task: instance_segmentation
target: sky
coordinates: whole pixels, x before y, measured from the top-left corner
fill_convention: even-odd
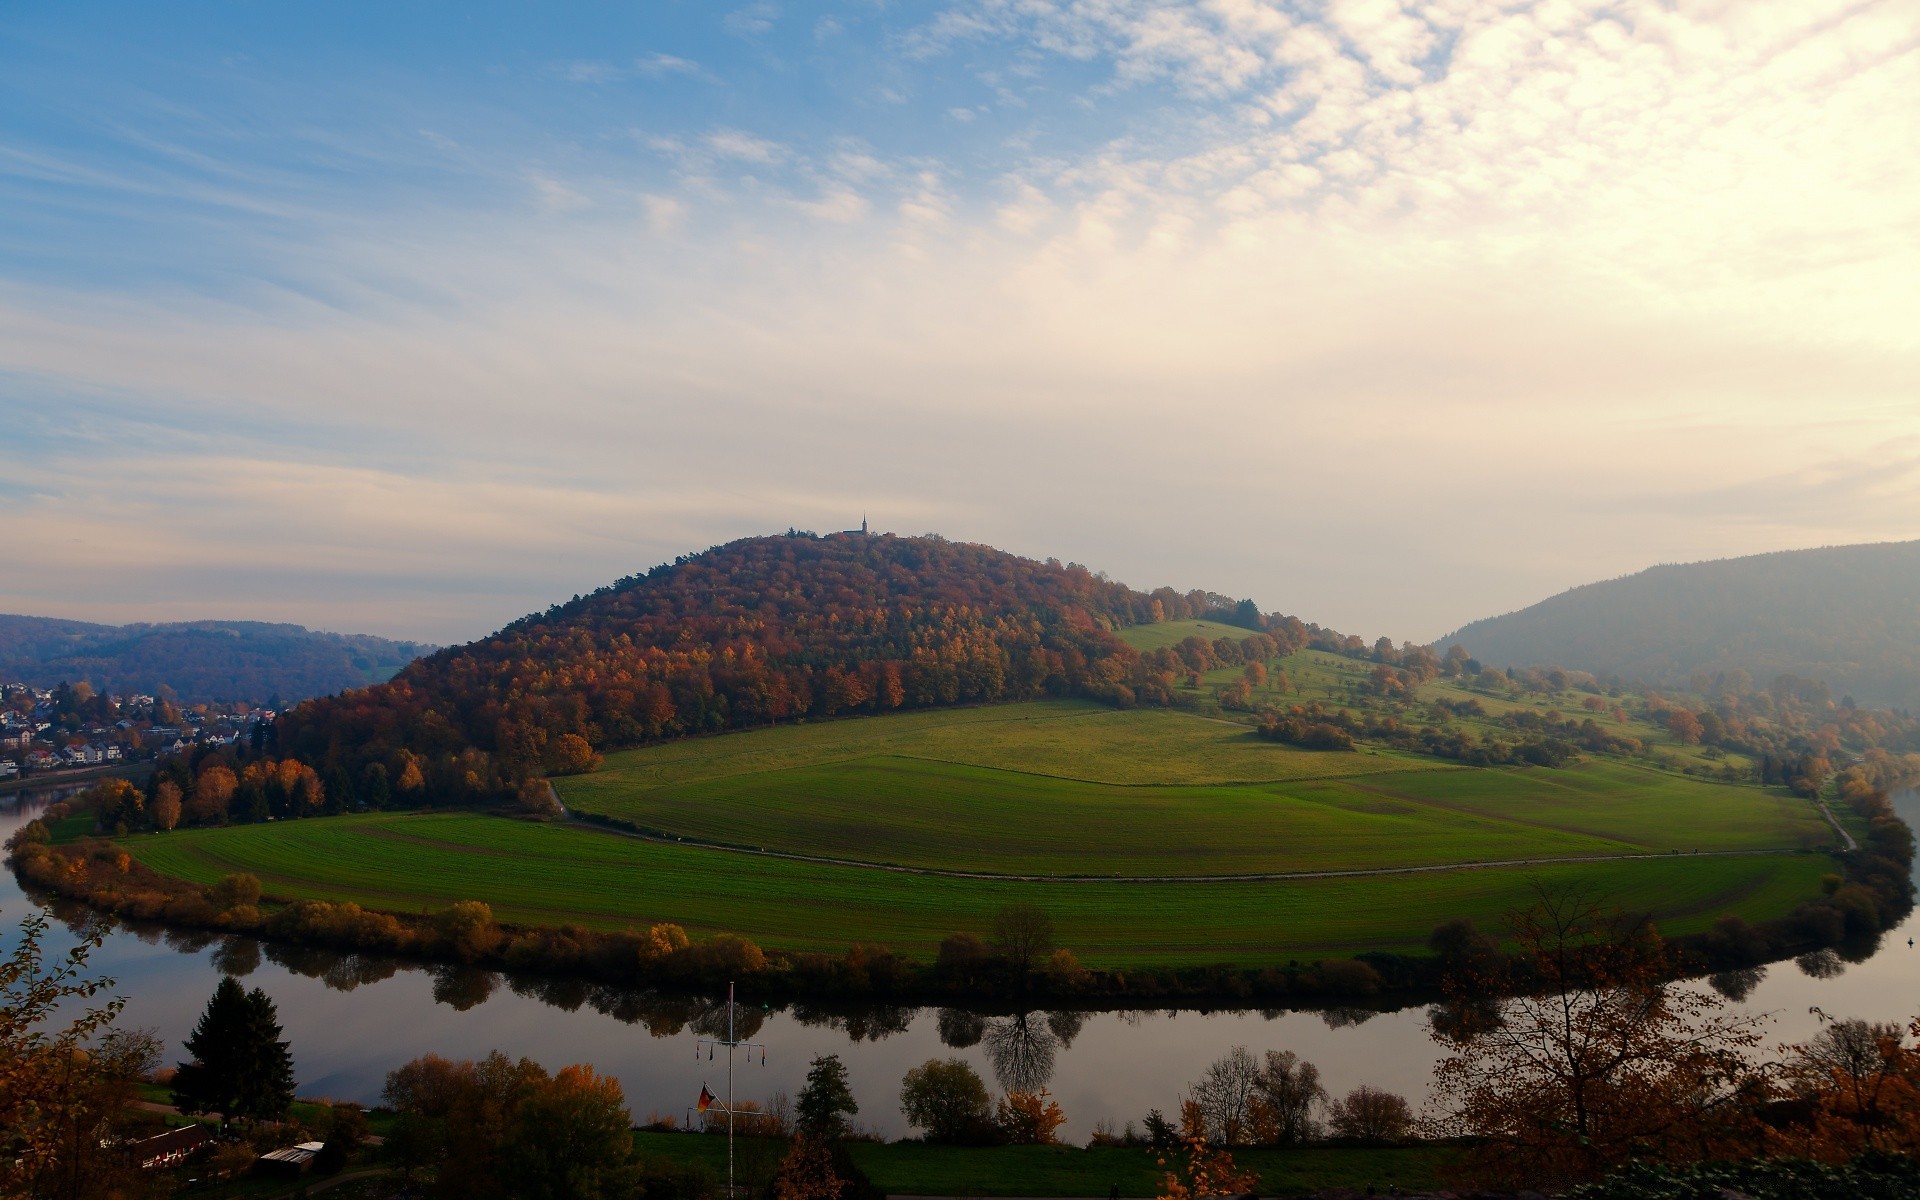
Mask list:
[[[961,0],[931,3],[113,3],[12,0],[0,21],[0,610],[106,621],[249,618],[452,643],[658,562],[745,535],[873,524],[1080,562],[1139,587],[1206,587],[1360,635],[1422,641],[1579,584],[1666,562],[1920,535],[1920,11],[1911,0],[1672,2]]]

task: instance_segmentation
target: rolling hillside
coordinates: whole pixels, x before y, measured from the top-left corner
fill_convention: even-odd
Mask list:
[[[1689,564],[1657,566],[1627,577],[1578,587],[1517,612],[1473,622],[1435,644],[1443,648],[1456,643],[1492,667],[1554,665],[1668,686],[1686,685],[1694,675],[1743,671],[1763,687],[1784,673],[1825,683],[1835,700],[1851,694],[1861,706],[1920,708],[1920,541],[1800,550]]]
[[[182,702],[229,701],[268,702],[277,696],[287,704],[384,681],[432,646],[373,637],[313,631],[297,625],[239,621],[211,621],[113,626],[41,617],[0,615],[0,679],[47,687],[84,680],[100,690],[116,693],[156,691],[169,686]]]
[[[357,772],[402,750],[433,760],[469,799],[529,771],[579,771],[583,753],[810,719],[1077,695],[1128,706],[1169,685],[1139,671],[1140,654],[1112,631],[1168,618],[1231,615],[1253,608],[1209,593],[1139,592],[1071,563],[1043,562],[934,536],[793,533],[737,541],[657,567],[413,664],[387,685],[297,708],[281,721],[280,747],[310,762]],[[1267,653],[1299,647],[1324,632],[1290,619],[1264,619],[1265,631],[1236,627],[1242,635],[1271,639]]]

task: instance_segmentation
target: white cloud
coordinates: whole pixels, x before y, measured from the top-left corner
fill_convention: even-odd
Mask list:
[[[660,52],[653,52],[634,59],[634,69],[642,75],[657,76],[674,74],[699,75],[704,73],[699,64],[691,60]]]
[[[850,188],[842,186],[828,189],[815,199],[794,202],[800,210],[819,220],[843,224],[851,224],[864,218],[870,210],[870,205],[865,198]]]
[[[718,157],[759,164],[774,164],[786,157],[785,148],[776,143],[739,130],[725,129],[710,133],[705,139],[705,146]]]
[[[723,20],[723,27],[735,36],[750,37],[763,35],[771,31],[780,13],[778,6],[770,3],[754,3],[728,13]]]

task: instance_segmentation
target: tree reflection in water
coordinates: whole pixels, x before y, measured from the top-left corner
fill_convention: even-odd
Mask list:
[[[500,976],[495,972],[467,966],[448,965],[434,968],[431,972],[433,979],[432,995],[436,1002],[448,1005],[457,1011],[465,1012],[485,1002],[500,984]]]
[[[986,1031],[987,1021],[983,1015],[966,1010],[954,1008],[943,1008],[938,1011],[936,1018],[936,1028],[941,1042],[948,1047],[959,1049],[969,1048],[980,1043]]]
[[[1830,979],[1841,975],[1845,969],[1845,964],[1841,958],[1834,950],[1824,948],[1801,955],[1795,959],[1795,963],[1804,974],[1815,979]]]
[[[1321,1010],[1319,1015],[1328,1028],[1334,1030],[1359,1026],[1380,1015],[1377,1010],[1354,1007],[1343,1007],[1337,1006]]]
[[[982,1039],[988,1060],[999,1084],[1004,1090],[1035,1091],[1052,1079],[1061,1042],[1053,1027],[1048,1014],[1022,1013],[1017,1015],[990,1018]]]
[[[213,967],[224,975],[240,978],[250,975],[260,967],[263,958],[261,944],[254,938],[234,935],[226,937],[215,949],[211,960]]]
[[[1744,1001],[1766,977],[1766,967],[1756,966],[1719,972],[1709,976],[1708,981],[1711,987],[1728,1000],[1736,1002]]]

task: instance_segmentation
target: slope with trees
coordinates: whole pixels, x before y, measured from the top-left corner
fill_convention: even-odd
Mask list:
[[[1920,541],[1788,551],[1698,563],[1661,565],[1618,579],[1581,586],[1516,612],[1472,622],[1435,644],[1459,644],[1484,663],[1506,667],[1550,664],[1664,686],[1684,685],[1698,679],[1695,692],[1726,682],[1770,685],[1782,675],[1789,679],[1773,691],[1819,686],[1838,698],[1850,695],[1862,706],[1920,708]]]
[[[429,792],[440,803],[509,796],[527,776],[591,770],[605,749],[806,719],[1073,695],[1124,705],[1157,700],[1168,685],[1111,631],[1137,623],[1207,614],[1242,622],[1252,635],[1297,646],[1321,631],[1292,620],[1263,619],[1253,605],[1202,592],[1138,592],[1074,564],[1034,560],[937,536],[790,533],[748,539],[685,557],[514,623],[488,638],[424,658],[384,685],[301,706],[279,722],[279,748],[323,770],[342,768],[354,779],[378,763],[394,778],[414,758],[427,763]]]

